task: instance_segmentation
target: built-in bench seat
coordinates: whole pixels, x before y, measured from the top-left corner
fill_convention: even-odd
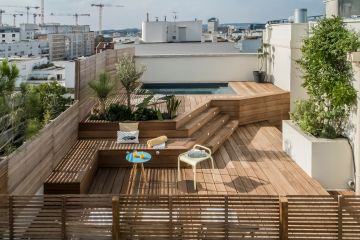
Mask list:
[[[146,144],[148,139],[140,139],[140,144],[118,144],[115,139],[103,140],[79,140],[71,150],[57,166],[44,183],[44,194],[81,194],[86,193],[90,185],[98,167],[132,167],[125,159],[127,153],[134,150],[146,151],[152,154],[152,160],[145,164],[145,167],[177,167],[177,156],[191,147],[195,143],[189,138],[184,138],[180,139],[169,139],[166,149],[157,150],[148,148]]]

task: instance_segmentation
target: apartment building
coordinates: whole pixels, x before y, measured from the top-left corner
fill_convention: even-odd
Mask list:
[[[37,34],[41,35],[46,38],[49,43],[49,60],[52,61],[71,60],[83,56],[89,56],[95,54],[95,32],[90,31],[90,25],[71,25],[49,24],[45,24],[47,25],[42,25]]]
[[[7,26],[0,26],[0,43],[9,43],[16,42],[20,40],[20,29],[18,28]]]

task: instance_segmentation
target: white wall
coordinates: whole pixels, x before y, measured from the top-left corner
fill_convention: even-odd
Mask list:
[[[196,41],[200,42],[202,34],[202,21],[196,20],[198,21],[186,21],[176,22],[164,21],[160,21],[142,22],[142,41],[146,43],[154,43],[175,42],[179,42],[180,40],[179,32],[179,28],[186,28],[186,37],[185,41],[190,42],[196,42]]]
[[[16,81],[16,87],[18,87],[22,84],[20,83],[25,83],[29,77],[30,74],[32,73],[34,65],[35,66],[40,66],[40,65],[48,63],[48,59],[46,58],[34,58],[24,59],[18,58],[20,59],[10,59],[10,62],[16,64],[19,70],[20,71],[19,76]],[[0,60],[1,62],[1,58]]]
[[[253,79],[252,72],[257,69],[257,54],[207,54],[205,55],[188,55],[136,56],[136,62],[139,66],[141,64],[146,66],[147,70],[140,81],[146,83],[205,83],[218,82],[241,81],[252,81]]]
[[[347,136],[350,140],[352,144],[354,152],[354,159],[356,167],[356,183],[357,181],[356,190],[356,194],[360,196],[360,119],[359,121],[360,115],[360,52],[352,54],[351,58],[353,65],[354,74],[354,78],[353,85],[357,92],[357,107],[354,107],[352,112],[348,126],[347,132]]]
[[[290,92],[291,110],[293,110],[296,101],[307,97],[305,90],[302,86],[303,81],[300,66],[295,62],[301,58],[301,50],[302,40],[308,35],[309,25],[305,23],[306,24],[281,24],[268,26],[268,27],[264,35],[264,42],[268,43],[272,46],[268,49],[270,54],[267,70],[274,84],[282,89]]]

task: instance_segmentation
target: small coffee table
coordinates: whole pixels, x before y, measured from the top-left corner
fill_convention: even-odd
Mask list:
[[[134,175],[135,176],[136,176],[137,170],[137,165],[139,164],[141,168],[142,176],[145,182],[147,182],[144,167],[144,163],[145,163],[151,160],[152,157],[150,153],[139,151],[138,153],[137,151],[137,156],[135,157],[133,152],[127,154],[126,159],[127,161],[133,164],[132,171]],[[144,155],[143,159],[142,157],[141,159],[141,155]]]

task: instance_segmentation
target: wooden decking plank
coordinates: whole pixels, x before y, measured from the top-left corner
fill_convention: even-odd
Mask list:
[[[242,129],[238,129],[233,135],[232,137],[242,153],[243,157],[245,157],[252,168],[258,179],[258,182],[261,183],[265,190],[268,195],[277,194],[277,193],[271,182],[265,172],[268,170],[267,166],[265,165],[261,159],[254,157],[249,149],[250,146],[245,144],[239,137],[239,133],[241,133]]]
[[[255,146],[256,142],[255,143],[253,138],[252,140],[253,135],[249,134],[248,130],[245,126],[237,132],[241,139],[242,140],[247,141],[244,143],[248,144],[249,149],[250,153],[254,156],[255,159],[258,158],[266,164],[267,164],[269,170],[267,172],[267,168],[262,169],[265,170],[268,178],[273,184],[279,195],[293,194],[297,194],[296,193],[295,189],[293,189],[287,180],[282,174],[282,173],[273,163],[273,159],[269,158],[262,150],[259,146]]]
[[[117,170],[116,168],[112,168],[108,169],[108,174],[105,180],[103,187],[101,191],[101,194],[107,194],[111,192],[115,183],[115,179],[118,171]]]

